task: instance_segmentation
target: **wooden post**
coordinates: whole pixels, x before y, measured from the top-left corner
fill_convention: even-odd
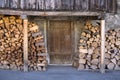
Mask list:
[[[24,29],[23,34],[24,34],[23,41],[24,39],[23,45],[24,57],[23,55],[24,59],[24,71],[28,71],[28,20],[26,15],[23,15],[21,16],[23,20],[23,25]]]
[[[101,73],[105,73],[105,62],[104,64],[105,58],[105,20],[101,20],[101,71],[100,69]]]
[[[44,36],[45,41],[44,39],[45,43],[45,46],[47,58],[48,64],[50,63],[50,58],[48,53],[47,42],[47,23],[46,25],[47,21],[45,19],[44,24],[44,34],[45,38]]]
[[[75,53],[77,53],[78,46],[77,48],[78,40],[78,38],[77,40],[78,36],[78,32],[77,25],[77,21],[73,22],[75,23],[74,26],[75,30],[74,28],[75,36],[74,35],[75,39],[74,42],[75,40],[74,44],[75,42]]]
[[[50,20],[45,21],[47,22],[46,25],[47,23],[46,29],[49,34],[50,21]],[[47,43],[48,43],[47,47],[47,51],[49,55],[50,50],[50,46],[49,43],[50,43],[48,39]],[[48,63],[50,66],[51,61],[50,60],[50,54],[49,57]],[[49,36],[49,35],[48,33],[46,37],[48,38]]]

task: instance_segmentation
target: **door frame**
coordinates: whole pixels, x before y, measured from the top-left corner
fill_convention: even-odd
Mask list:
[[[57,21],[55,20],[61,21],[59,20],[63,21],[61,20],[65,21],[63,20],[70,21],[71,21],[71,38],[72,36],[71,40],[72,38],[71,42],[72,52],[72,58],[74,56],[75,52],[75,33],[74,20],[66,19],[62,19],[59,18],[55,19],[48,19],[45,21],[46,31],[46,35],[45,33],[46,37],[47,41],[46,39],[47,46],[46,44],[47,48],[47,52],[48,56],[47,55],[48,60],[47,58],[48,62],[48,65],[57,65],[68,66],[72,66],[73,60],[71,64],[50,64],[50,58],[49,53],[50,52],[49,49],[50,51],[49,47],[50,49],[48,42],[49,33],[48,35],[49,31],[48,31],[50,26],[50,22],[51,20],[54,21],[54,20]]]

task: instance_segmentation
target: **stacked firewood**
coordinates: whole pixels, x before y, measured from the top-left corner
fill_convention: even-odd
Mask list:
[[[0,16],[0,68],[5,69],[22,70],[23,70],[23,22],[21,18],[17,16]],[[29,63],[29,70],[43,70],[47,69],[45,67],[47,62],[46,60],[46,56],[45,52],[43,36],[42,31],[41,33],[38,27],[35,23],[29,23],[28,27],[29,31],[29,33],[28,37],[29,41],[28,44],[29,42],[29,57],[28,55]],[[45,54],[42,54],[43,53]]]
[[[115,69],[116,70],[120,70],[120,28],[116,29],[114,29],[107,31],[106,36],[106,48],[105,53],[106,51],[105,56],[106,59],[105,60],[106,68],[111,70]]]
[[[81,34],[81,36],[79,42],[79,54],[80,52],[79,57],[79,65],[78,69],[99,69],[100,67],[100,27],[97,23],[94,27],[90,21],[85,24],[85,28]]]
[[[0,68],[4,69],[8,69],[21,70],[23,69],[23,59],[22,61],[23,57],[22,57],[23,55],[23,46],[22,48],[23,42],[23,28],[22,21],[19,17],[9,16],[0,16]]]
[[[79,65],[78,69],[94,69],[92,70],[100,69],[100,45],[101,41],[100,34],[100,23],[95,23],[97,24],[93,26],[91,22],[90,21],[86,23],[85,28],[81,34],[81,36],[79,42]],[[120,29],[114,29],[116,30],[111,30],[107,32],[106,33],[106,48],[105,53],[106,51],[105,56],[105,67],[106,69],[110,69],[111,71],[111,69],[120,70]]]
[[[34,70],[45,71],[46,69],[46,65],[47,63],[46,58],[46,54],[44,41],[44,37],[42,31],[40,31],[38,26],[36,24],[32,23],[30,23],[29,26],[29,70]]]

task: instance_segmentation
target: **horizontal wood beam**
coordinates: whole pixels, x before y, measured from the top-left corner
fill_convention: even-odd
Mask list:
[[[25,11],[15,10],[3,9],[5,10],[1,9],[0,10],[0,14],[9,15],[29,15],[33,16],[31,15],[36,16],[98,16],[102,13],[94,12],[86,12],[72,11]]]

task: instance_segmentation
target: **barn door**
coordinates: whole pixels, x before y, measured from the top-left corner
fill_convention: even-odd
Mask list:
[[[50,21],[48,31],[48,45],[50,60],[50,64],[71,64],[72,62],[72,44],[71,29],[71,22],[69,21]]]

